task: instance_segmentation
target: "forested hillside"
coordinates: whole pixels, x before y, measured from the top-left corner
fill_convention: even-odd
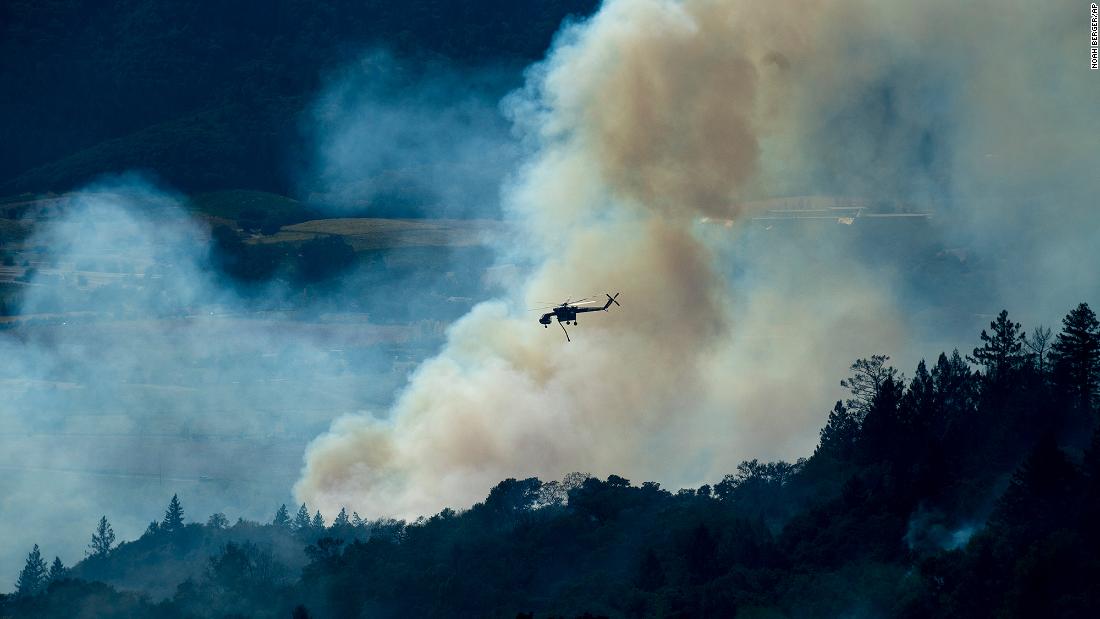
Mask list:
[[[0,615],[54,617],[648,617],[1094,617],[1100,615],[1100,532],[1100,440],[1096,421],[1100,375],[1100,325],[1091,309],[1084,303],[1067,313],[1058,332],[1038,326],[1027,331],[1002,311],[968,353],[943,353],[905,377],[882,355],[856,361],[842,384],[852,394],[828,413],[815,453],[794,463],[749,461],[712,485],[674,491],[612,475],[604,480],[577,473],[558,481],[505,479],[483,501],[466,511],[447,510],[416,522],[368,521],[342,510],[329,525],[318,511],[280,507],[269,524],[229,520],[219,513],[198,525],[177,496],[140,539],[116,545],[106,517],[94,528],[88,558],[71,568],[49,563],[48,549],[33,548],[13,594],[2,600]]]
[[[315,97],[324,76],[374,48],[386,49],[412,64],[511,67],[518,81],[521,67],[542,56],[564,18],[592,12],[595,0],[461,2],[429,0],[351,2],[347,0],[248,2],[116,0],[95,3],[57,0],[48,2],[14,1],[0,4],[0,182],[0,195],[68,190],[100,174],[128,170],[152,170],[170,185],[186,192],[225,188],[251,188],[287,193],[302,150],[301,114]]]

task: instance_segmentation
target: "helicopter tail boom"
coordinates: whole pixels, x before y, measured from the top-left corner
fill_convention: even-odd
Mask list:
[[[604,305],[603,310],[607,310],[613,302],[617,306],[622,307],[617,300],[616,300],[620,293],[616,292],[614,296],[608,293],[606,295],[608,300],[606,304]]]

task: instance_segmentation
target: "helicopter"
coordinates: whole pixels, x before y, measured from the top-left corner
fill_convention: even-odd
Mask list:
[[[554,317],[556,317],[567,339],[567,343],[572,341],[565,327],[570,321],[574,326],[578,324],[576,314],[597,311],[607,311],[612,304],[622,307],[617,300],[618,292],[613,296],[606,292],[607,302],[601,307],[585,307],[599,303],[590,297],[573,301],[567,298],[564,302],[552,307],[552,311],[543,314],[538,321],[547,329]],[[547,308],[535,308],[539,309],[549,309]]]

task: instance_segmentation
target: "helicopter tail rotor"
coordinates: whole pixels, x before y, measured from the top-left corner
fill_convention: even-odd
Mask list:
[[[610,295],[611,294],[606,294],[608,300],[605,305],[604,310],[606,311],[611,304],[613,303],[617,306],[621,307],[621,304],[616,300],[620,293],[617,292],[614,296]]]

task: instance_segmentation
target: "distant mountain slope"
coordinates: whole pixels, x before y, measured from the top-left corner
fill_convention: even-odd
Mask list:
[[[0,143],[0,194],[66,190],[100,173],[135,167],[152,171],[186,192],[243,186],[285,192],[289,152],[293,150],[298,116],[319,88],[321,76],[372,47],[387,47],[403,58],[423,62],[520,67],[541,56],[564,17],[592,12],[595,0],[462,2],[454,0],[365,1],[256,0],[228,4],[174,0],[117,0],[95,3],[61,0],[46,2],[18,0],[0,4]]]

